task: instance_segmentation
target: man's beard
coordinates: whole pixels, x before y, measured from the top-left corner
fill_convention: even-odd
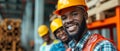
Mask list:
[[[86,32],[87,27],[85,18],[84,17],[81,23],[81,26],[79,23],[79,29],[77,33],[73,35],[69,35],[69,32],[68,34],[70,37],[71,38],[79,41],[84,34],[85,30]]]

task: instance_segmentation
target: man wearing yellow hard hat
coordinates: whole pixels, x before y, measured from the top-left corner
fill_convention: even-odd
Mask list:
[[[55,19],[51,22],[50,27],[52,31],[52,32],[56,38],[57,40],[58,38],[61,42],[58,43],[53,45],[54,46],[52,46],[50,51],[65,51],[66,49],[67,47],[68,49],[68,45],[67,45],[70,40],[70,39],[64,30],[63,27],[62,23],[61,18],[57,18]]]
[[[39,51],[50,51],[50,49],[54,43],[55,44],[59,42],[57,40],[53,40],[50,36],[49,30],[47,26],[45,25],[41,25],[40,27],[39,25],[38,32],[39,36],[44,40],[44,42],[40,47]]]
[[[54,13],[61,16],[62,22],[63,22],[63,26],[66,31],[72,39],[69,43],[69,48],[65,51],[107,51],[105,50],[112,51],[117,51],[117,49],[115,45],[110,41],[99,34],[92,34],[89,32],[88,31],[87,25],[86,24],[86,20],[88,17],[88,15],[87,10],[88,10],[87,6],[85,2],[85,0],[58,0],[57,7],[57,8]]]

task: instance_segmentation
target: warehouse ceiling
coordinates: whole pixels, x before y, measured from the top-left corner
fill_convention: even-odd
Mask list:
[[[0,14],[2,17],[3,18],[22,18],[22,16],[24,13],[25,8],[26,0],[0,0]],[[43,19],[48,20],[49,15],[53,12],[54,9],[55,11],[55,6],[57,2],[57,0],[44,0],[45,4],[44,9],[45,13],[44,11],[44,16],[45,18]],[[34,1],[36,0],[32,0]],[[34,2],[33,1],[33,3],[34,3]],[[34,10],[34,7],[33,8]],[[34,17],[34,16],[33,15],[33,17]],[[46,17],[47,17],[47,18],[46,19]]]
[[[45,8],[44,12],[45,10],[44,15],[44,23],[48,25],[51,25],[49,24],[50,20],[49,22],[50,17],[49,17],[51,13],[52,15],[52,13],[55,9],[56,3],[57,5],[57,0],[45,0],[45,7],[43,8]]]
[[[56,7],[57,0],[45,0],[45,11],[46,15],[48,12],[49,14],[52,13],[53,10],[55,10],[55,5]]]
[[[3,18],[12,18],[10,17],[15,18],[21,18],[24,10],[25,8],[25,6],[26,0],[0,0],[0,13]]]
[[[45,3],[48,4],[56,4],[57,2],[57,0],[45,0]]]

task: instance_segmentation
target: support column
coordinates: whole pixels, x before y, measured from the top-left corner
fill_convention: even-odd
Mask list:
[[[22,45],[25,49],[26,51],[30,51],[30,45],[29,44],[31,38],[32,40],[32,36],[30,39],[30,35],[34,34],[31,32],[33,32],[32,29],[33,25],[32,27],[32,0],[26,0],[26,2],[25,13],[23,15],[22,24],[22,28],[21,41]],[[34,37],[34,36],[33,35],[33,37]]]
[[[35,14],[34,27],[34,33],[35,45],[35,50],[33,51],[39,51],[40,46],[42,42],[43,42],[41,38],[39,37],[38,33],[37,29],[38,30],[39,25],[43,24],[44,18],[44,0],[35,0]]]
[[[120,42],[119,44],[120,40],[120,6],[118,6],[117,8],[116,6],[116,11],[117,23],[117,27],[116,25],[117,31],[117,39],[118,45],[117,43],[119,51],[120,49]]]
[[[2,15],[0,13],[0,19],[2,19]]]

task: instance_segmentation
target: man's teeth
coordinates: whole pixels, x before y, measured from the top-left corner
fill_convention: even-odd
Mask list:
[[[66,38],[64,37],[66,36],[62,36],[62,39]]]
[[[76,25],[75,25],[68,27],[68,29],[69,31],[73,31],[76,27]]]

